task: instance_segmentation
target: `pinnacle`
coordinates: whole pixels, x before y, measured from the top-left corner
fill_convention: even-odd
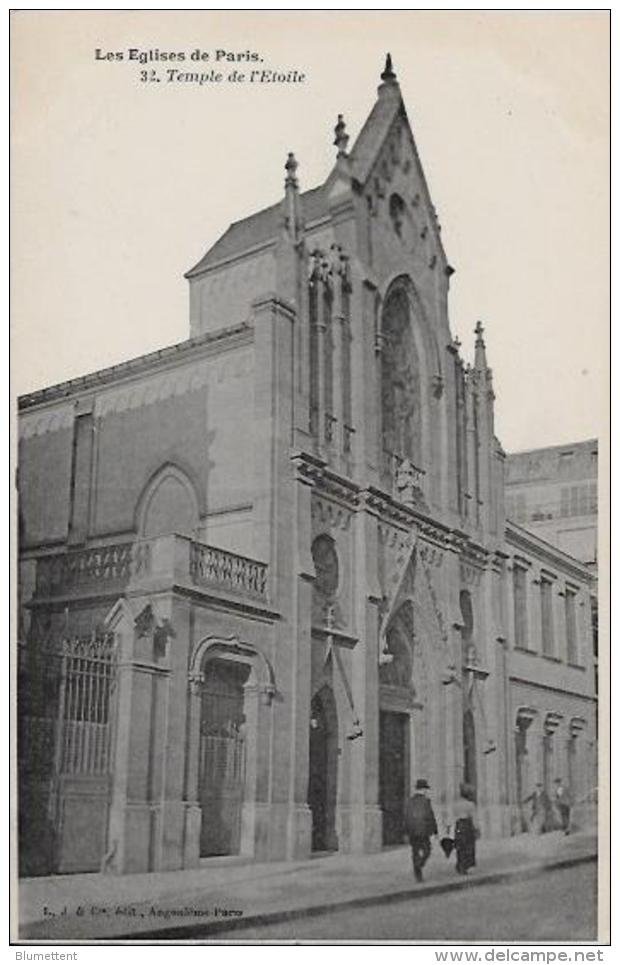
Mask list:
[[[386,57],[385,66],[383,71],[381,75],[381,80],[385,82],[388,81],[396,81],[396,75],[393,69],[391,54],[387,53]]]
[[[289,152],[285,166],[286,173],[285,186],[289,187],[297,188],[298,184],[296,173],[298,167],[298,163],[293,152]]]
[[[346,132],[346,126],[342,114],[338,114],[337,123],[334,129],[335,137],[334,144],[338,149],[338,157],[342,157],[346,155],[347,144],[349,140],[349,136]]]

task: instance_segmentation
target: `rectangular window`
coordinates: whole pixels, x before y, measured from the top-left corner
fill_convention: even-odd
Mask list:
[[[526,571],[521,567],[515,565],[513,571],[514,624],[514,630],[515,646],[524,649],[527,645],[527,606],[526,583]]]
[[[597,512],[597,487],[596,483],[590,483],[589,486],[589,513],[596,514]]]
[[[540,586],[541,614],[542,651],[546,656],[554,656],[554,636],[553,613],[553,584],[548,580],[542,577]]]
[[[578,664],[578,659],[577,621],[576,616],[576,595],[574,591],[567,589],[565,593],[565,616],[566,628],[567,662],[570,664]]]

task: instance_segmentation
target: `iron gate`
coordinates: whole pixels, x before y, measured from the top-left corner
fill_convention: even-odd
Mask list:
[[[117,672],[116,653],[112,634],[94,633],[88,637],[35,641],[20,645],[18,664],[18,746],[20,874],[29,875],[98,870],[107,844],[107,825],[111,784],[114,706]]]
[[[243,712],[243,687],[249,675],[250,668],[245,664],[216,658],[208,662],[205,668],[202,696],[199,755],[199,788],[202,816],[200,850],[201,856],[225,855],[238,853],[240,844],[241,816],[245,778],[245,720]]]

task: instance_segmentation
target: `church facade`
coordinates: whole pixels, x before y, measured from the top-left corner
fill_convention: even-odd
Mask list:
[[[388,58],[374,107],[350,151],[342,116],[335,128],[336,161],[324,185],[301,194],[294,155],[286,160],[283,198],[275,205],[232,225],[189,273],[191,338],[184,343],[20,398],[19,507],[20,527],[19,728],[20,853],[22,874],[100,870],[122,873],[195,867],[210,856],[236,853],[258,860],[297,859],[318,851],[368,852],[402,841],[402,805],[417,777],[427,778],[438,815],[447,821],[462,781],[475,787],[484,835],[511,835],[528,830],[527,796],[538,781],[550,791],[556,775],[569,782],[584,822],[596,781],[596,710],[590,617],[592,576],[584,565],[505,518],[503,450],[494,432],[494,386],[480,323],[472,363],[465,363],[448,322],[449,264],[395,74]]]

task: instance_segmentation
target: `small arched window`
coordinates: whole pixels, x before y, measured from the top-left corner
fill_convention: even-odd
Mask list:
[[[405,203],[400,195],[393,193],[389,200],[389,214],[395,232],[400,238],[402,235],[406,212]]]

